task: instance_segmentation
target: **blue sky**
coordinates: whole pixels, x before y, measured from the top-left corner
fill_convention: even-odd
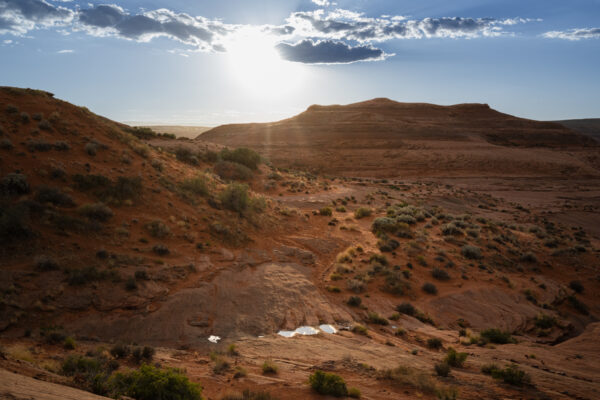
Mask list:
[[[388,97],[398,101],[449,104],[482,101],[503,112],[534,119],[552,119],[600,117],[600,0],[504,0],[335,0],[225,0],[217,1],[153,0],[63,1],[39,0],[0,0],[0,85],[40,88],[54,92],[56,96],[116,120],[155,123],[213,125],[230,122],[270,121],[294,115],[312,104],[344,104],[376,97]]]

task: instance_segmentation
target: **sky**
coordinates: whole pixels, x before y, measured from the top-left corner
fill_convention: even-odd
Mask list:
[[[56,96],[115,120],[140,124],[172,124],[213,126],[225,123],[271,121],[293,116],[313,104],[344,104],[382,97],[404,102],[425,102],[445,105],[471,102],[486,103],[497,110],[522,117],[543,120],[600,117],[600,0],[258,0],[122,0],[94,1],[64,0],[0,0],[0,85],[37,88],[53,92]]]

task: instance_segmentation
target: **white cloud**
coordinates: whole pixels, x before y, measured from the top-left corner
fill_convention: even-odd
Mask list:
[[[74,50],[70,49],[62,49],[64,50],[60,50],[56,53],[61,54],[67,54],[74,53]]]
[[[560,39],[573,41],[577,41],[583,39],[596,39],[600,38],[600,28],[579,28],[563,31],[550,31],[541,35],[546,38],[556,39]]]

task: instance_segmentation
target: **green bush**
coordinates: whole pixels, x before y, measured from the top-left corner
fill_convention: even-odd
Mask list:
[[[468,354],[463,352],[457,352],[454,348],[450,347],[447,352],[447,354],[444,360],[445,363],[452,367],[462,367],[467,358]]]
[[[375,312],[369,312],[368,315],[368,321],[371,323],[375,324],[384,325],[384,326],[389,325],[389,321]]]
[[[465,258],[470,259],[480,259],[483,257],[480,248],[475,246],[469,245],[464,245],[461,249],[461,253]]]
[[[114,357],[118,359],[122,359],[126,358],[130,355],[131,351],[131,347],[125,344],[121,343],[116,343],[110,350],[110,354]]]
[[[199,159],[197,155],[191,150],[187,148],[182,147],[178,147],[175,152],[176,158],[177,160],[191,165],[198,165],[199,163]]]
[[[145,227],[153,238],[165,238],[171,234],[169,227],[163,222],[159,220],[155,220],[146,224]]]
[[[41,203],[50,203],[56,206],[71,207],[75,205],[74,201],[69,195],[64,193],[60,189],[51,187],[44,185],[38,187],[36,195],[35,200]]]
[[[450,374],[451,368],[449,364],[445,362],[441,362],[434,365],[434,368],[437,375],[442,377],[446,377]]]
[[[319,215],[324,216],[332,216],[332,214],[333,212],[331,207],[324,207],[319,210]]]
[[[438,338],[429,338],[427,341],[427,346],[432,349],[438,349],[442,348],[443,345],[442,341]]]
[[[220,156],[222,160],[233,162],[243,165],[248,168],[252,170],[256,170],[261,161],[261,158],[259,154],[252,150],[247,148],[238,148],[232,151],[225,149],[220,152]]]
[[[318,370],[309,376],[309,382],[313,390],[322,395],[331,395],[335,397],[342,397],[347,396],[348,392],[346,384],[343,378],[335,374]]]
[[[535,325],[537,328],[544,329],[548,329],[553,327],[556,323],[556,318],[550,315],[544,314],[538,314],[536,317],[535,321]]]
[[[403,314],[407,315],[412,316],[416,315],[417,311],[415,307],[410,303],[406,302],[404,302],[396,307],[396,311]]]
[[[361,207],[354,211],[354,216],[356,219],[360,219],[366,217],[368,217],[372,215],[372,210],[369,208],[363,207]]]
[[[231,183],[226,187],[224,191],[220,193],[219,197],[222,205],[227,209],[237,212],[241,215],[247,210],[250,204],[250,198],[248,194],[248,186],[244,184],[235,183]]]
[[[75,340],[71,337],[66,337],[63,343],[64,348],[68,350],[73,350],[76,348],[76,344]]]
[[[361,304],[362,303],[362,299],[358,296],[352,296],[348,299],[347,304],[350,306],[355,307],[359,307]]]
[[[361,398],[361,392],[358,388],[352,387],[347,389],[349,390],[348,391],[347,396],[351,398]]]
[[[102,280],[107,278],[108,274],[106,272],[100,271],[94,266],[90,266],[80,269],[72,269],[67,271],[67,280],[68,284],[73,286],[82,285],[90,282]]]
[[[480,333],[480,337],[485,341],[497,344],[503,344],[514,343],[514,340],[509,332],[501,330],[497,328],[491,328],[485,330]]]
[[[174,369],[170,369],[162,370],[151,365],[142,365],[139,370],[135,370],[125,373],[117,373],[111,381],[114,387],[121,393],[138,400],[202,400],[201,394],[202,390],[200,384],[192,383],[180,370]]]
[[[519,369],[517,365],[512,364],[507,366],[503,369],[492,369],[491,374],[494,379],[502,380],[505,383],[517,386],[522,386],[530,383],[531,381],[530,376],[525,372]]]
[[[127,177],[121,176],[117,178],[116,182],[112,182],[109,178],[101,175],[87,175],[77,174],[73,176],[76,189],[85,192],[90,192],[99,199],[106,203],[114,203],[119,204],[125,201],[136,199],[140,194],[142,190],[142,181],[140,177]]]
[[[99,203],[90,204],[86,204],[80,207],[78,211],[80,215],[84,216],[92,220],[103,222],[107,221],[114,215],[111,209],[103,203],[99,202]]]
[[[428,282],[422,286],[422,290],[429,294],[436,295],[438,291],[436,286],[432,283]]]
[[[277,374],[278,370],[277,366],[274,362],[270,360],[266,360],[262,365],[262,370],[263,374]]]
[[[432,270],[431,274],[435,279],[443,281],[446,281],[451,279],[449,274],[444,270],[436,267]]]
[[[204,175],[198,175],[193,178],[188,178],[181,182],[180,186],[181,190],[189,192],[196,195],[204,196],[208,195],[209,191],[207,180]]]
[[[251,179],[253,175],[252,170],[244,165],[235,162],[229,161],[220,161],[215,164],[214,168],[214,172],[221,178],[227,180],[232,180],[247,181]]]

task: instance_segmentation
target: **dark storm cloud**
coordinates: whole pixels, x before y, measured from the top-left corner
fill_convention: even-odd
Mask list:
[[[276,47],[282,58],[290,61],[311,64],[324,64],[351,63],[359,61],[367,61],[382,60],[387,56],[382,50],[369,46],[361,46],[353,47],[345,43],[329,40],[314,42],[311,40],[304,40],[294,44],[280,43]]]

